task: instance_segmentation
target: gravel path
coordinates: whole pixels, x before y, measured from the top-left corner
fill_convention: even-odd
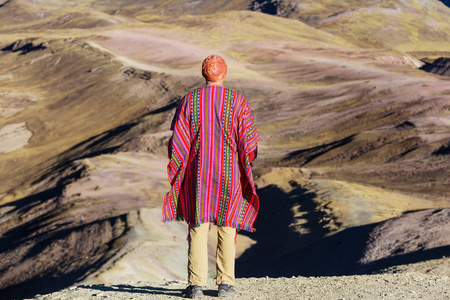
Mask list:
[[[230,299],[430,299],[437,300],[450,298],[450,278],[446,276],[436,276],[417,273],[406,273],[404,274],[393,274],[329,277],[303,277],[281,278],[241,278],[237,280],[236,287],[238,295]],[[174,299],[181,298],[181,293],[187,282],[179,281],[153,281],[151,282],[131,282],[126,284],[108,285],[94,285],[90,286],[82,285],[46,295],[34,297],[43,300],[114,299],[120,300],[129,299]],[[208,287],[204,288],[206,299],[216,298],[216,288],[213,281],[210,281]]]

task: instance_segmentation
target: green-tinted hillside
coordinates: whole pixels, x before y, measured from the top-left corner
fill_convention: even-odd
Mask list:
[[[404,51],[444,51],[449,48],[450,32],[450,9],[437,0],[424,1],[420,0],[410,0],[404,1],[392,0],[358,1],[344,0],[338,1],[318,0],[320,1],[306,0],[302,1],[282,1],[257,7],[258,10],[274,13],[278,16],[301,20],[315,27],[337,35],[351,42],[363,47],[392,48]]]

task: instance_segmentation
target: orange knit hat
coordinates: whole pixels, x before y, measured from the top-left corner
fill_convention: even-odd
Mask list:
[[[225,78],[227,71],[227,66],[223,58],[217,55],[210,55],[203,61],[202,68],[202,74],[203,76],[206,80],[214,82],[222,80]]]

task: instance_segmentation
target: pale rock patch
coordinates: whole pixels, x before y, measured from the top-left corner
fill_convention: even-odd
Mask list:
[[[25,122],[19,123],[9,124],[0,129],[0,153],[8,153],[16,150],[21,148],[26,145],[29,141],[33,134],[30,130],[27,129]]]
[[[5,75],[0,75],[0,81],[5,80],[13,79],[14,78],[13,74],[7,74]]]

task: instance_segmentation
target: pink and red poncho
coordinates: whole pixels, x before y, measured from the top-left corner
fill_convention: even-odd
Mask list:
[[[221,225],[249,231],[253,231],[253,224],[258,213],[259,201],[253,181],[251,161],[256,157],[258,134],[249,105],[242,95],[225,87],[208,85],[193,91],[182,98],[176,110],[171,126],[173,134],[169,142],[169,154],[168,175],[171,186],[170,192],[166,194],[162,211],[163,221],[184,220],[190,225],[197,226],[202,223],[212,222]]]

